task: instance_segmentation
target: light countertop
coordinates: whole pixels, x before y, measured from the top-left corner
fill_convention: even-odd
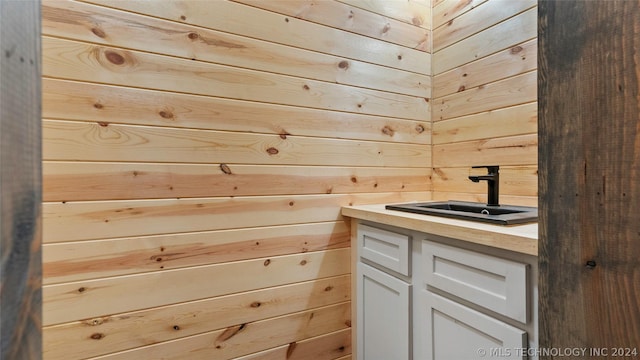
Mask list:
[[[342,207],[342,215],[349,217],[398,227],[466,241],[474,243],[535,256],[538,256],[538,223],[504,226],[419,214],[390,210],[386,210],[384,203],[374,205],[365,205]]]

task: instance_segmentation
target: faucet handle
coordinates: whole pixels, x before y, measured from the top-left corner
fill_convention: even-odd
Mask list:
[[[499,171],[499,165],[482,165],[480,166],[472,166],[472,168],[487,168],[488,172],[491,173],[498,173]]]

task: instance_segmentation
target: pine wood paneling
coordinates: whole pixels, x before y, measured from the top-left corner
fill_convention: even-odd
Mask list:
[[[430,190],[429,183],[430,170],[425,168],[363,167],[351,168],[347,167],[289,166],[218,164],[168,164],[46,161],[43,165],[43,187],[46,201],[66,201],[130,199],[173,198],[236,196],[321,194],[374,193],[402,191],[417,192]]]
[[[236,2],[287,15],[366,36],[389,42],[414,49],[430,52],[429,30],[413,25],[338,2],[326,1],[310,2],[306,0],[278,0],[272,1],[248,0],[232,0]]]
[[[385,0],[340,0],[340,2],[364,9],[375,13],[397,19],[401,21],[428,29],[431,29],[431,9],[428,0],[415,0],[392,2]]]
[[[535,38],[537,22],[537,8],[534,8],[482,31],[440,51],[434,53],[432,69],[434,76],[472,61]]]
[[[537,0],[490,0],[490,2],[482,4],[476,7],[471,11],[464,13],[451,22],[444,26],[437,28],[433,31],[434,51],[438,51],[485,29],[537,5]]]
[[[466,116],[454,118],[449,120],[439,121],[434,123],[433,140],[435,144],[444,144],[494,138],[495,137],[502,137],[531,134],[537,132],[537,103],[534,102],[526,104],[503,108]]]
[[[494,164],[505,165],[530,165],[537,164],[537,134],[530,134],[510,137],[488,139],[456,143],[434,145],[434,168],[451,167],[461,167],[465,166]]]
[[[492,82],[534,70],[537,68],[537,41],[534,39],[499,52],[495,54],[456,68],[434,77],[433,86],[433,96],[437,98],[476,87]]]
[[[251,353],[261,349],[289,344],[325,333],[333,332],[347,328],[351,318],[350,309],[350,302],[339,304],[245,324],[240,324],[230,327],[169,342],[160,343],[120,353],[100,357],[95,359],[115,360],[120,359],[184,359],[185,352],[189,352],[189,359],[199,360],[218,359],[230,359]]]
[[[339,276],[262,289],[132,312],[97,317],[44,328],[44,354],[47,359],[66,359],[87,356],[97,356],[188,336],[256,321],[262,319],[329,305],[350,300],[350,278],[348,274]],[[336,349],[332,347],[323,347],[313,351],[318,352]],[[308,351],[298,351],[303,354]],[[344,335],[338,337],[344,339]]]
[[[380,203],[396,201],[429,199],[430,193],[403,193],[306,195],[221,198],[138,200],[129,200],[101,202],[45,203],[43,207],[43,222],[48,231],[42,236],[45,243],[157,234],[226,229],[341,220],[340,207],[355,203]]]
[[[353,59],[365,59],[369,62],[390,67],[427,75],[429,74],[430,54],[423,51],[411,49],[397,45],[313,23],[293,17],[274,13],[228,1],[209,1],[165,0],[161,4],[142,1],[133,2],[129,1],[91,0],[90,2],[157,17],[204,27],[222,29],[233,34],[249,37]],[[314,34],[311,39],[308,34]]]
[[[537,73],[534,71],[510,78],[494,82],[437,99],[434,103],[433,109],[434,113],[434,121],[442,120],[505,107],[536,101],[537,97],[537,85],[536,81]]]
[[[476,184],[468,180],[472,166],[487,165],[499,165],[501,174],[500,203],[537,206],[537,43],[536,36],[537,10],[535,1],[528,0],[520,1],[495,0],[479,1],[444,0],[434,5],[434,38],[433,125],[432,129],[433,159],[432,189],[434,199],[443,200],[452,199],[485,202],[487,190],[484,183]]]
[[[410,121],[393,118],[262,103],[222,98],[139,89],[45,78],[43,82],[43,116],[47,118],[129,124],[232,131],[251,133],[264,133],[282,135],[295,135],[408,143],[430,144],[430,121]]]
[[[43,325],[49,325],[97,317],[101,314],[111,314],[205,298],[304,281],[350,273],[350,248],[300,254],[286,255],[226,263],[115,277],[43,286],[44,307]],[[126,301],[112,301],[126,293]]]
[[[170,55],[178,57],[282,74],[424,97],[430,97],[430,76],[423,75],[359,61],[244,37],[204,28],[196,28],[192,26],[89,4],[64,1],[46,1],[43,5],[43,31],[52,36],[75,39],[95,43]],[[327,1],[319,3],[329,5],[338,3]]]
[[[257,353],[237,358],[239,360],[279,360],[283,359],[292,360],[321,360],[336,359],[336,356],[350,352],[351,346],[351,338],[350,330],[346,329],[325,335],[304,340]],[[342,359],[346,360],[346,356],[337,359]]]
[[[82,81],[99,82],[177,92],[299,106],[398,117],[417,120],[426,120],[429,109],[428,102],[423,98],[352,87],[324,82],[201,62],[130,50],[102,46],[56,38],[44,37],[42,42],[44,56],[43,75],[51,77]]]
[[[43,159],[49,160],[106,161],[173,162],[206,163],[250,163],[298,165],[312,164],[317,165],[329,165],[419,167],[429,163],[429,148],[422,145],[356,141],[348,140],[240,133],[233,133],[213,131],[120,125],[101,122],[93,123],[50,120],[44,120],[43,125]]]
[[[345,222],[329,222],[308,224],[201,232],[117,239],[46,244],[43,250],[45,284],[75,281],[128,274],[166,270],[185,267],[228,262],[254,258],[349,247],[349,230]]]
[[[527,166],[504,166],[500,168],[500,192],[515,196],[524,196],[537,197],[537,166],[533,165]],[[472,173],[469,167],[461,168],[435,168],[432,176],[433,186],[437,188],[445,188],[450,192],[455,192],[462,193],[466,192],[475,193],[486,193],[486,183],[472,183],[468,178],[469,175],[477,175],[477,170]]]
[[[452,23],[448,25],[454,24],[451,21],[457,17],[471,10],[481,4],[488,0],[432,0],[433,7],[432,11],[433,17],[432,21],[433,23],[433,29],[436,29],[448,22]]]
[[[223,359],[232,358],[351,359],[350,229],[339,214],[342,205],[431,200],[431,104],[430,6],[427,0],[388,3],[380,0],[325,1],[311,10],[304,1],[272,3],[233,1],[86,1],[46,0],[43,6],[44,260],[44,359]]]

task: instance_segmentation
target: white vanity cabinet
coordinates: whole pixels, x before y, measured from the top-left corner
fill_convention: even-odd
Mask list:
[[[423,286],[419,295],[422,316],[424,351],[422,359],[430,360],[477,359],[527,359],[530,332],[535,341],[535,327],[531,322],[531,299],[532,291],[530,279],[532,266],[519,256],[515,256],[515,260],[446,244],[449,240],[429,241],[430,236],[426,234],[426,239],[421,240],[422,269],[424,276]]]
[[[537,257],[512,251],[408,229],[354,219],[353,225],[357,227],[354,246],[356,263],[356,352],[358,360],[437,360],[536,359],[535,353],[526,349],[537,349]]]
[[[357,237],[358,249],[357,276],[357,355],[357,360],[409,360],[411,351],[411,301],[410,258],[411,238],[406,234],[393,232],[364,225],[358,225]]]

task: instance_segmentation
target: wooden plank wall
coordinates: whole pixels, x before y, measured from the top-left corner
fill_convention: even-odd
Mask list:
[[[433,199],[455,199],[486,202],[486,183],[474,184],[467,179],[473,165],[501,165],[500,201],[506,203],[537,206],[537,119],[536,91],[537,47],[537,0],[440,0],[434,2],[433,13],[433,161]]]
[[[43,5],[43,87],[44,359],[79,359],[350,359],[350,230],[339,213],[341,205],[430,199],[431,163],[431,69],[430,6],[426,0],[393,3],[384,0],[302,1],[179,1],[44,0]]]

